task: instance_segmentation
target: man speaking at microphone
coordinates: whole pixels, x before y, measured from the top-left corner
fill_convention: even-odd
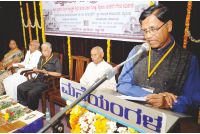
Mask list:
[[[174,38],[171,34],[172,28],[173,23],[169,12],[166,6],[160,5],[154,5],[143,11],[139,19],[146,43],[150,45],[149,51],[144,53],[138,57],[125,64],[119,77],[117,88],[120,93],[131,96],[146,96],[147,103],[148,103],[154,107],[169,109],[173,110],[177,112],[187,113],[190,106],[197,108],[199,104],[200,100],[200,77],[198,61],[196,57],[184,49],[176,42]],[[141,46],[136,46],[130,51],[128,58],[135,54]]]

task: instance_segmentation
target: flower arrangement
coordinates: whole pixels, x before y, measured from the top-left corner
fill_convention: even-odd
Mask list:
[[[11,122],[15,120],[24,115],[25,115],[26,112],[25,111],[22,107],[18,106],[15,107],[7,109],[4,116],[5,120]]]
[[[4,109],[12,105],[13,103],[10,101],[1,101],[0,104],[0,110]]]
[[[1,126],[7,123],[5,119],[5,117],[4,119],[2,113],[0,113],[0,126]]]
[[[118,129],[116,122],[110,120],[103,116],[99,114],[94,114],[96,113],[91,112],[86,109],[79,106],[75,106],[70,113],[70,118],[69,122],[71,127],[71,132],[74,133],[111,133],[115,132],[124,133],[136,133],[136,131],[130,128],[124,127],[119,127]]]

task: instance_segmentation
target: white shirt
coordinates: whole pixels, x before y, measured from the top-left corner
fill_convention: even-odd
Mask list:
[[[112,68],[112,66],[103,60],[103,61],[97,64],[96,64],[92,62],[91,62],[88,64],[86,69],[83,75],[80,80],[80,83],[85,86],[90,86],[94,83],[96,79],[102,77],[100,76],[104,76],[103,75],[107,69]],[[114,77],[109,80],[107,80],[100,85],[97,89],[98,90],[112,90],[116,91],[116,82],[115,77]]]
[[[36,68],[39,61],[41,55],[42,55],[40,51],[37,50],[35,51],[34,52],[30,54],[30,51],[27,51],[25,58],[23,62],[16,64],[21,64],[25,66],[25,68],[22,68],[17,71],[17,73],[13,73],[15,74],[9,76],[3,80],[4,87],[7,95],[8,95],[12,98],[16,100],[17,100],[17,86],[22,83],[28,80],[27,79],[25,76],[21,75],[20,74],[21,71],[29,69],[33,69],[35,66]],[[33,75],[34,78],[37,75]],[[12,82],[12,84],[9,83]]]
[[[32,53],[29,52],[31,51],[27,51],[24,61],[18,64],[24,65],[26,69],[34,69],[32,68],[37,67],[37,65],[42,54],[39,50],[36,50]]]

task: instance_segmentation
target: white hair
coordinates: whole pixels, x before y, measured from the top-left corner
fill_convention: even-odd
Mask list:
[[[46,44],[52,51],[52,44],[48,42],[46,42],[42,44],[42,45]]]
[[[103,47],[97,46],[94,47],[90,50],[96,49],[97,50],[102,54],[104,54],[104,52],[102,48]]]

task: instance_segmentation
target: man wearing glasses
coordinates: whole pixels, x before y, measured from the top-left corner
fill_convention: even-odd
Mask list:
[[[148,103],[154,107],[169,109],[178,112],[187,113],[191,106],[197,110],[198,106],[200,103],[200,75],[198,61],[196,57],[187,51],[182,48],[179,44],[177,44],[173,37],[170,33],[172,30],[172,20],[168,10],[165,6],[161,5],[154,5],[143,11],[139,19],[141,26],[141,28],[144,33],[144,37],[146,41],[150,46],[150,50],[146,53],[142,55],[138,58],[125,64],[119,77],[117,88],[120,93],[131,96],[146,96],[147,103]],[[141,46],[135,46],[129,54],[128,58],[135,54]]]

